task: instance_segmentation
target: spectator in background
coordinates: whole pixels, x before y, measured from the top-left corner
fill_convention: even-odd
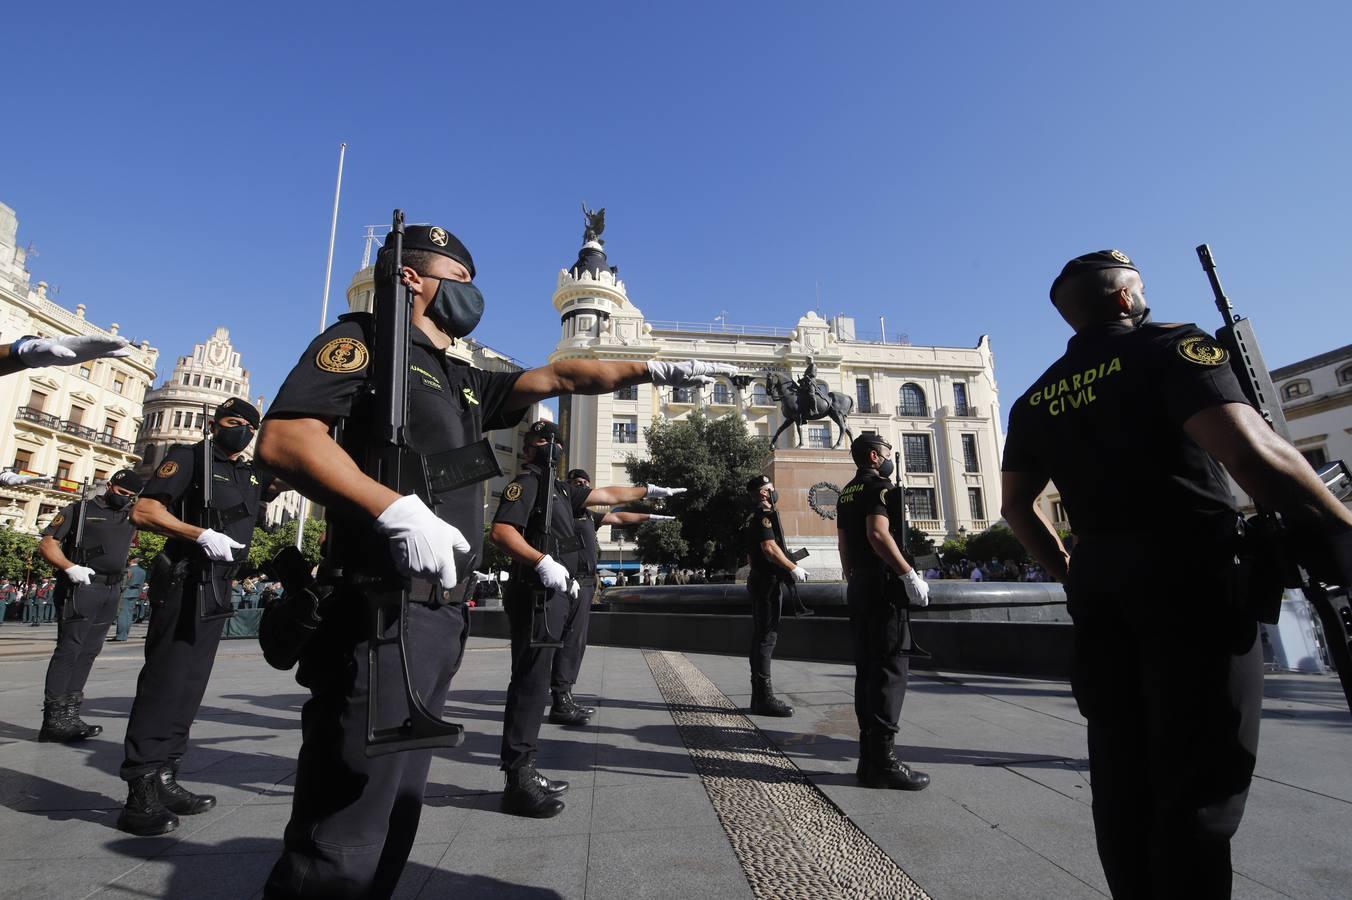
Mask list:
[[[51,624],[55,622],[55,605],[53,596],[54,582],[52,578],[44,578],[37,592],[40,608],[41,624]]]
[[[982,582],[986,579],[982,569],[978,566],[973,566],[970,573],[969,577],[972,582]]]
[[[146,571],[140,564],[140,556],[134,555],[129,558],[129,565],[124,576],[119,604],[115,634],[111,641],[125,641],[129,639],[129,633],[146,579]]]
[[[2,625],[6,615],[9,605],[15,598],[17,594],[17,590],[7,578],[0,585],[0,625]]]

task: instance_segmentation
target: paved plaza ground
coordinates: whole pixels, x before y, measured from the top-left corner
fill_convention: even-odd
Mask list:
[[[958,673],[922,673],[911,681],[897,755],[932,774],[933,786],[918,795],[864,790],[853,782],[856,752],[849,666],[776,661],[776,686],[798,709],[793,719],[754,719],[754,729],[731,708],[749,700],[745,659],[594,647],[588,653],[577,692],[599,712],[586,729],[543,726],[542,770],[571,782],[565,813],[549,821],[524,820],[499,813],[498,740],[509,658],[505,640],[472,639],[446,714],[468,728],[464,746],[436,755],[417,844],[400,886],[400,897],[643,898],[922,896],[937,898],[1093,898],[1107,895],[1094,848],[1083,724],[1065,683]],[[139,839],[113,828],[125,791],[115,775],[142,650],[139,625],[128,643],[108,645],[89,681],[85,718],[106,728],[101,738],[72,747],[36,743],[43,675],[55,628],[0,627],[0,898],[258,897],[288,815],[303,692],[288,675],[268,668],[253,640],[224,642],[181,777],[191,788],[217,793],[219,806],[166,837]],[[1352,895],[1352,774],[1348,766],[1352,721],[1331,678],[1269,676],[1260,757],[1246,817],[1235,844],[1237,898],[1342,898]]]

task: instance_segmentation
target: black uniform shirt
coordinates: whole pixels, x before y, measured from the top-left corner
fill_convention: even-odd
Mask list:
[[[551,532],[552,548],[546,552],[563,565],[575,576],[581,573],[582,543],[575,529],[575,522],[586,510],[586,500],[593,490],[589,487],[573,485],[556,478],[552,482],[555,493],[551,506]],[[538,546],[543,523],[542,516],[535,515],[540,477],[540,467],[529,463],[504,490],[493,521],[520,527],[533,546]]]
[[[874,550],[867,537],[867,518],[872,515],[888,516],[886,498],[889,490],[895,489],[891,482],[881,476],[873,469],[857,470],[856,476],[842,488],[837,505],[837,528],[845,532],[845,542],[851,570],[865,574],[871,571],[882,572],[881,567],[886,565]]]
[[[1078,535],[1155,531],[1162,521],[1185,532],[1191,526],[1206,528],[1235,514],[1233,500],[1219,465],[1183,432],[1182,424],[1196,412],[1220,404],[1246,401],[1224,350],[1195,325],[1113,324],[1073,335],[1064,354],[1012,406],[1003,463],[1004,471],[1033,473],[1054,480],[1074,529]]]
[[[111,510],[102,495],[85,501],[85,521],[80,547],[74,547],[75,531],[78,521],[79,502],[71,504],[61,511],[42,533],[42,537],[52,537],[62,545],[64,553],[72,562],[92,568],[100,575],[122,575],[131,543],[134,538],[136,530],[129,520],[130,505],[119,510]]]
[[[599,513],[584,509],[574,520],[575,531],[581,543],[578,576],[594,576],[599,558],[599,546],[597,532],[606,513]]]
[[[238,562],[246,559],[256,520],[262,509],[262,497],[273,477],[258,470],[253,463],[241,457],[233,460],[213,443],[211,475],[212,479],[212,505],[215,512],[210,527],[244,545],[244,549],[235,551],[234,558]],[[203,441],[196,444],[172,446],[145,486],[141,495],[159,500],[179,519],[188,524],[202,526],[203,489],[202,480]],[[170,537],[165,551],[171,559],[205,559],[205,553],[192,541]]]
[[[466,446],[481,440],[484,431],[514,426],[525,415],[525,407],[509,407],[510,394],[521,373],[499,373],[478,369],[449,358],[416,326],[410,328],[408,442],[415,454],[430,455]],[[366,442],[376,432],[370,420],[370,354],[367,335],[371,314],[347,314],[313,341],[286,379],[265,417],[303,417],[346,420],[339,442],[360,466],[364,461]],[[482,489],[478,484],[424,499],[438,516],[460,530],[471,547],[468,555],[456,554],[457,569],[465,573],[468,556],[481,558],[483,527]],[[369,523],[356,526],[359,532],[370,532]],[[411,485],[400,493],[412,493],[421,486]]]
[[[742,535],[745,548],[749,558],[752,571],[762,574],[780,574],[784,571],[779,565],[768,558],[761,546],[762,542],[767,540],[779,542],[776,531],[778,513],[772,509],[765,509],[758,505],[749,515],[743,527]]]

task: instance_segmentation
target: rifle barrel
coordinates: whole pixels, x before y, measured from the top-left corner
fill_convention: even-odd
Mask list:
[[[1233,307],[1221,284],[1213,256],[1208,244],[1204,243],[1196,247],[1196,252],[1213,291],[1216,306],[1226,324],[1232,324],[1237,317],[1234,313]]]

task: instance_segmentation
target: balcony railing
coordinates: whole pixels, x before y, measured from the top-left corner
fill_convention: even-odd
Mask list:
[[[617,430],[612,433],[612,438],[615,443],[621,443],[636,444],[638,435],[636,430]]]
[[[906,405],[897,405],[895,414],[899,417],[905,417],[926,418],[930,417],[930,412],[927,406],[923,406],[919,407]]]
[[[856,413],[864,415],[888,415],[882,403],[870,402],[872,403],[861,403],[857,405]]]
[[[30,406],[18,407],[16,414],[16,420],[28,422],[54,431],[58,431],[94,443],[98,443],[126,453],[132,452],[133,444],[129,441],[116,436],[108,432],[100,432],[69,420],[63,420]]]
[[[16,414],[16,419],[33,423],[54,430],[61,430],[62,420],[44,412],[40,409],[28,406],[24,406],[19,408]]]
[[[92,442],[99,438],[100,433],[91,428],[81,425],[70,420],[63,420],[61,424],[61,430],[67,434]]]
[[[907,524],[919,530],[930,533],[939,532],[943,531],[940,521],[936,519],[910,519]]]

